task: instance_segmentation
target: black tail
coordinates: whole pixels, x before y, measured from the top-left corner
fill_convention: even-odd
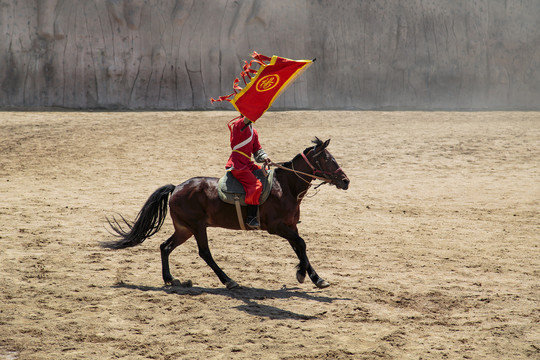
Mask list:
[[[175,189],[174,185],[170,184],[161,187],[154,192],[148,199],[137,216],[133,224],[120,215],[122,221],[130,230],[124,230],[121,224],[113,216],[112,220],[107,218],[109,224],[115,235],[122,239],[115,242],[108,242],[102,246],[115,249],[130,247],[140,244],[146,239],[157,233],[160,229],[166,217],[168,209],[168,202],[169,196]]]

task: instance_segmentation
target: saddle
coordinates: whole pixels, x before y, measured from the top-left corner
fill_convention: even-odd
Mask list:
[[[230,172],[227,172],[218,182],[218,195],[219,199],[227,203],[236,205],[235,206],[240,228],[246,230],[243,219],[241,208],[241,206],[246,206],[245,199],[245,191],[242,185]],[[259,169],[252,172],[263,185],[263,190],[259,200],[260,204],[264,203],[269,196],[272,188],[274,174],[274,170],[270,170],[267,177],[262,170]]]
[[[227,203],[236,205],[237,203],[241,206],[246,206],[245,199],[245,191],[242,185],[230,172],[227,172],[218,182],[218,193],[219,199]],[[260,168],[252,173],[261,181],[263,188],[260,198],[260,204],[263,204],[268,198],[271,192],[274,175],[274,171],[273,169],[268,172],[268,176],[264,176],[264,173]]]

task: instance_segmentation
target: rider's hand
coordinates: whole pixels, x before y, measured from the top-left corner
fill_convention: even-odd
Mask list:
[[[264,165],[269,166],[272,162],[270,158],[268,157],[267,156],[264,160]]]

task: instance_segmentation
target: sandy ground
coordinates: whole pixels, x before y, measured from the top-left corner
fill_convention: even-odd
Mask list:
[[[271,112],[256,123],[263,146],[274,161],[288,161],[310,144],[311,137],[332,138],[329,149],[352,181],[347,192],[325,185],[303,201],[300,231],[308,246],[308,255],[317,272],[333,286],[319,290],[309,282],[298,284],[295,277],[296,258],[286,240],[264,233],[209,229],[210,245],[217,263],[244,288],[227,291],[197,253],[196,243],[192,238],[170,255],[173,276],[194,281],[192,288],[163,287],[160,271],[159,245],[173,232],[168,219],[159,233],[138,247],[121,250],[102,249],[99,242],[112,240],[105,228],[105,217],[120,213],[132,219],[152,192],[160,186],[200,175],[221,177],[229,153],[227,121],[236,115],[232,112],[0,112],[0,359],[528,359],[540,359],[540,112],[449,113],[445,112]]]

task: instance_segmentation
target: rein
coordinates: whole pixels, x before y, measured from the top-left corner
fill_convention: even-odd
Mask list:
[[[298,175],[302,175],[310,177],[314,179],[320,180],[326,182],[330,182],[333,180],[322,177],[306,173],[296,170],[288,168],[276,163],[272,162],[271,161],[270,165],[274,166],[283,170],[287,170],[288,171],[293,172]],[[308,163],[310,162],[307,163],[310,165],[312,165]]]

